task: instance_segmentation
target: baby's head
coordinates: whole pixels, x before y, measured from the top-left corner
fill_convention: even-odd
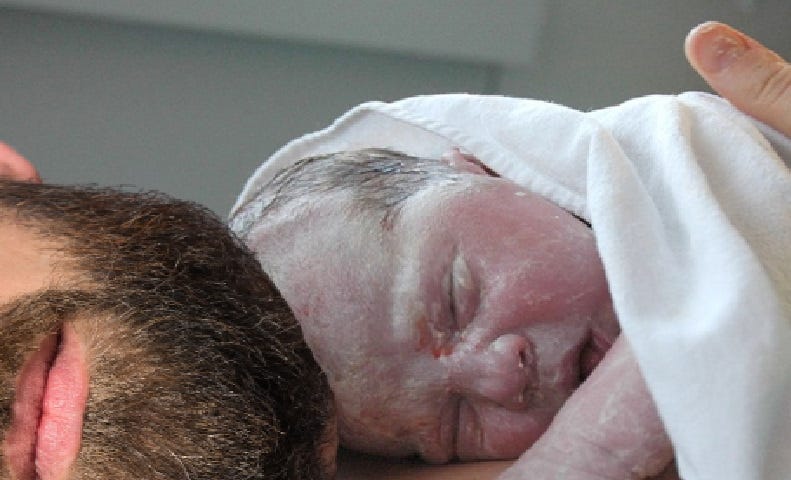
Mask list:
[[[387,455],[419,455],[429,461],[516,457],[541,435],[561,405],[601,357],[619,331],[592,233],[587,225],[560,208],[509,181],[487,174],[469,158],[454,154],[452,162],[411,157],[387,150],[364,150],[305,159],[280,174],[233,218],[233,227],[253,249],[301,322],[306,339],[329,379],[336,401],[341,443],[350,448]]]

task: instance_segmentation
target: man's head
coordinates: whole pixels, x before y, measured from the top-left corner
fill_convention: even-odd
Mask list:
[[[385,150],[365,150],[306,159],[280,174],[234,217],[232,226],[253,249],[300,320],[307,341],[328,376],[335,398],[342,444],[357,449],[389,455],[418,454],[429,461],[516,457],[540,436],[561,404],[592,369],[619,331],[592,233],[588,226],[563,210],[504,179],[491,176],[471,159],[454,153],[450,162],[417,158]]]
[[[323,478],[322,442],[330,441],[331,400],[326,383],[302,339],[300,330],[287,306],[255,260],[218,220],[201,207],[153,193],[125,193],[108,189],[48,186],[4,181],[0,185],[0,426],[3,437],[0,478],[19,479],[172,479]]]

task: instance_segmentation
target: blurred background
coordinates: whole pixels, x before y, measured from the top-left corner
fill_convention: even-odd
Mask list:
[[[683,60],[682,44],[687,31],[709,18],[724,21],[752,34],[786,58],[791,58],[791,0],[147,0],[0,0],[0,137],[36,163],[46,181],[58,183],[95,183],[153,188],[203,203],[224,217],[251,171],[275,150],[294,137],[321,128],[354,105],[369,100],[392,100],[417,94],[465,92],[542,98],[584,110],[615,104],[638,95],[708,89]]]

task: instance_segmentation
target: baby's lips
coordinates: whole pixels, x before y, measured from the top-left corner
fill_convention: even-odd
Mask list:
[[[470,403],[462,402],[459,413],[460,424],[467,427],[459,430],[459,436],[457,440],[457,456],[461,461],[507,459],[516,458],[530,447],[544,432],[549,425],[555,413],[554,409],[533,409],[529,412],[514,412],[493,404],[479,404],[473,407]]]
[[[582,379],[588,378],[593,371],[603,359],[606,353],[613,344],[599,333],[593,332],[590,339],[583,348],[580,354],[580,375]]]

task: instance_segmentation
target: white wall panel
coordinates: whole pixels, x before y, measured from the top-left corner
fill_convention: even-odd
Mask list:
[[[535,52],[545,20],[546,0],[133,0],[1,0],[1,4],[97,16],[117,20],[140,22],[262,36],[290,40],[315,42],[469,61],[522,65],[529,64]]]
[[[484,91],[491,84],[489,68],[450,61],[427,61],[401,56],[299,46],[227,36],[98,22],[0,8],[0,138],[11,143],[39,165],[46,180],[57,182],[96,182],[102,184],[131,184],[163,190],[180,197],[199,201],[224,215],[250,172],[267,156],[291,138],[322,127],[352,106],[370,99],[395,99],[416,94],[452,91]]]

